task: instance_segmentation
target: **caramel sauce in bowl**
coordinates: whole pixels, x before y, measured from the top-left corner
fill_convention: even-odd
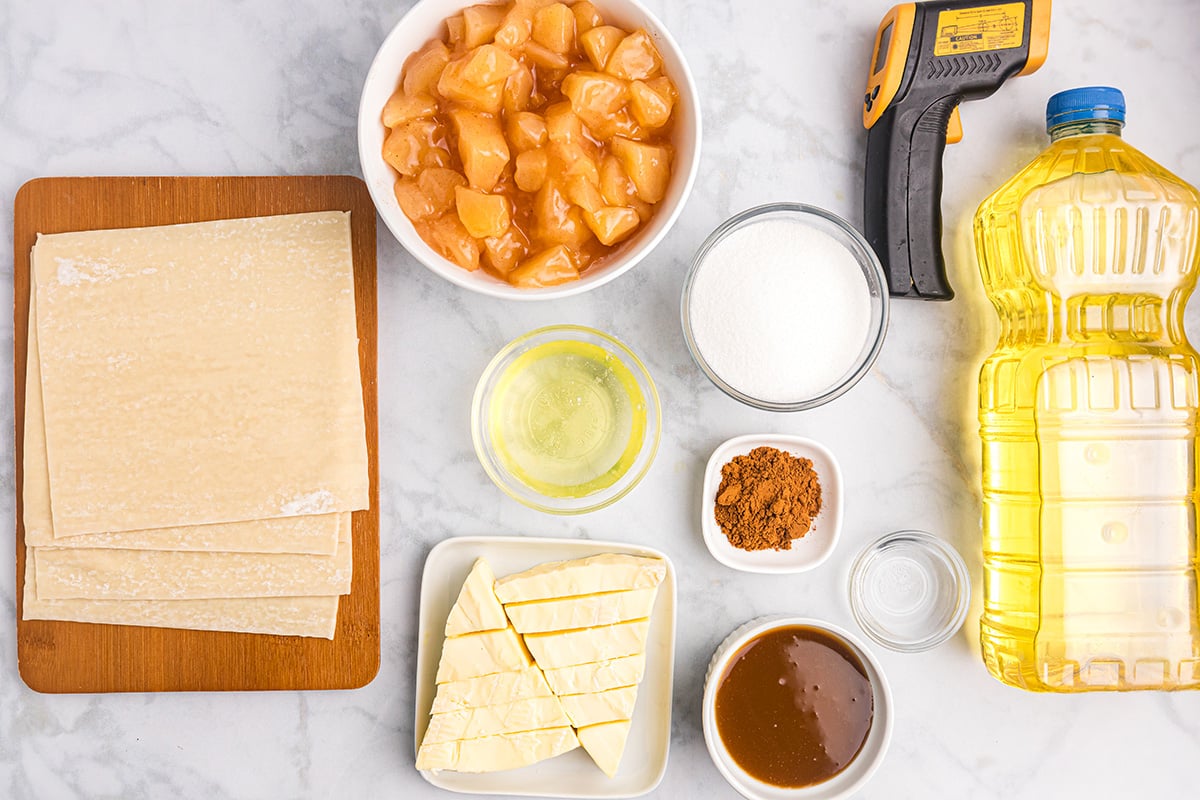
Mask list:
[[[831,800],[848,797],[861,788],[881,762],[891,737],[893,713],[890,690],[878,662],[860,641],[841,628],[819,620],[780,615],[754,620],[737,629],[719,646],[708,668],[703,705],[703,728],[710,755],[725,779],[742,795],[753,800]]]

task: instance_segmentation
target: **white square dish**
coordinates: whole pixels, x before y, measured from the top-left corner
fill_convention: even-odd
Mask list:
[[[729,567],[743,571],[775,574],[803,572],[819,566],[831,555],[840,536],[843,513],[842,475],[838,463],[829,450],[815,441],[803,437],[778,434],[755,434],[732,438],[718,446],[708,461],[701,498],[701,525],[704,541],[714,558]],[[792,542],[791,550],[746,551],[732,546],[716,521],[714,511],[723,466],[736,456],[744,455],[761,446],[773,447],[797,457],[811,459],[821,485],[821,508],[808,534]]]
[[[576,798],[631,798],[650,792],[659,784],[666,770],[670,740],[676,606],[676,583],[673,565],[663,552],[651,548],[623,543],[575,539],[553,539],[481,536],[448,538],[434,546],[426,559],[421,585],[415,701],[415,744],[418,748],[425,733],[436,688],[435,679],[441,652],[445,622],[475,558],[485,557],[498,577],[515,573],[547,561],[566,560],[604,553],[623,553],[661,558],[668,567],[652,612],[645,674],[639,688],[632,727],[618,774],[610,779],[600,770],[582,748],[530,766],[502,772],[480,774],[422,771],[426,781],[440,788],[461,793]]]

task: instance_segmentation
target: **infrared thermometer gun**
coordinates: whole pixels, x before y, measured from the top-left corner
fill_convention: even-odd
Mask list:
[[[863,103],[863,122],[868,131],[864,207],[864,234],[883,264],[891,296],[950,301],[954,293],[948,282],[941,247],[942,160],[945,146],[963,138],[958,103],[990,96],[1010,77],[1034,73],[1043,63],[1047,54],[1051,0],[1023,0],[1019,2],[982,2],[978,0],[950,0],[946,2],[905,3],[890,9],[879,26]]]

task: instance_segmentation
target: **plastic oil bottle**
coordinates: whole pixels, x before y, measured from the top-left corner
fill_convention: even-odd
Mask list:
[[[1001,319],[1000,341],[981,369],[979,392],[983,461],[985,605],[981,623],[982,654],[989,670],[1000,681],[1036,692],[1200,688],[1200,627],[1197,578],[1197,459],[1198,357],[1183,332],[1183,312],[1200,268],[1200,193],[1123,141],[1124,97],[1116,88],[1094,87],[1058,93],[1047,104],[1048,149],[981,204],[975,219],[975,237],[984,286]]]

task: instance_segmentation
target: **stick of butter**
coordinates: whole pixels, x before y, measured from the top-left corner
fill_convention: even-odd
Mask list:
[[[515,630],[511,627],[500,630],[474,633],[445,639],[436,679],[437,683],[457,681],[494,673],[523,670],[531,665],[529,655],[521,643]]]
[[[516,698],[548,697],[553,694],[541,670],[534,665],[521,671],[494,673],[467,679],[439,684],[431,711],[432,715],[469,708],[477,708],[509,702]]]
[[[579,729],[577,733],[580,742],[595,762],[610,778],[616,775],[631,728],[630,719],[604,723]]]
[[[649,620],[638,620],[612,625],[564,632],[529,634],[524,637],[525,643],[537,663],[543,670],[609,660],[644,653],[649,627]]]
[[[566,726],[572,724],[557,697],[525,698],[497,705],[434,714],[421,744],[432,744],[464,739],[471,739],[500,734],[526,732],[540,729]],[[612,702],[598,701],[580,706],[581,713],[603,716],[608,708],[620,705],[618,700]],[[596,719],[597,722],[608,720]]]
[[[631,719],[636,702],[638,686],[634,685],[598,692],[560,696],[561,704],[574,727],[579,728],[607,722]]]
[[[585,628],[612,624],[650,617],[657,593],[657,587],[589,595],[562,599],[507,605],[506,611],[514,627],[523,634]]]
[[[495,581],[495,576],[487,562],[481,558],[476,560],[467,578],[449,615],[445,630],[445,637],[459,636],[472,632],[504,629],[508,623],[505,613],[492,588]]]
[[[495,593],[503,604],[509,604],[625,590],[657,587],[666,575],[666,567],[662,559],[630,555],[609,553],[569,561],[549,562],[495,581]]]
[[[518,768],[562,754],[579,747],[579,741],[571,727],[562,727],[512,734],[501,734],[480,738],[433,744],[422,744],[415,764],[418,770],[438,770],[447,769],[462,772],[490,772]]]
[[[644,673],[646,661],[645,652],[639,654],[610,660],[545,670],[545,678],[553,691],[558,695],[577,694],[595,691],[601,691],[640,683]]]

